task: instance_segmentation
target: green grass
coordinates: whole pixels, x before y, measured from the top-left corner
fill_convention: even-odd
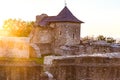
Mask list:
[[[44,60],[44,57],[47,56],[53,55],[57,56],[61,56],[59,54],[47,53],[49,54],[45,54],[41,55],[41,58],[10,58],[4,57],[0,57],[0,61],[6,61],[13,62],[17,62],[17,61],[21,62],[24,61],[22,62],[27,61],[33,61],[37,63],[38,64],[43,64]]]
[[[30,58],[31,61],[34,61],[38,64],[43,64],[44,60],[44,57],[40,58]]]
[[[12,58],[0,57],[0,61],[6,61],[15,62],[20,61],[18,62],[27,61],[33,61],[37,63],[38,64],[43,64],[44,60],[44,57],[40,58]]]

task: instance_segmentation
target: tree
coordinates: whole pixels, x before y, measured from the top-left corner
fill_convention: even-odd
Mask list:
[[[20,19],[16,20],[18,19],[7,19],[9,20],[5,20],[3,26],[4,30],[7,30],[9,32],[9,36],[15,36],[22,37],[25,36],[23,37],[28,36],[32,29],[34,25],[34,22],[27,22]]]
[[[97,38],[97,40],[101,40],[105,41],[106,39],[107,38],[102,35],[99,35]]]
[[[90,43],[94,41],[95,41],[93,36],[91,37],[92,36],[87,36],[81,39],[81,43]]]
[[[105,40],[109,43],[115,43],[117,41],[111,37],[109,37]]]

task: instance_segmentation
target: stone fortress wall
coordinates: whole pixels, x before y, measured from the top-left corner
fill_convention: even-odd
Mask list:
[[[104,45],[105,46],[97,45],[64,45],[63,47],[62,45],[58,51],[59,54],[62,55],[74,55],[87,54],[101,53],[102,53],[102,54],[116,52],[120,52],[120,47],[115,48],[117,47],[106,46]]]
[[[27,37],[0,37],[0,57],[6,57],[21,58],[29,58],[29,38]]]
[[[120,80],[120,53],[112,53],[115,52],[120,52],[120,45],[114,46],[114,44],[99,44],[93,43],[81,44],[80,41],[80,37],[81,23],[84,23],[83,22],[74,17],[65,5],[65,8],[56,16],[48,16],[46,15],[38,16],[36,17],[36,21],[39,25],[41,22],[42,26],[40,25],[35,26],[31,33],[30,37],[1,37],[0,40],[0,57],[26,58],[33,57],[41,57],[41,55],[50,53],[54,54],[63,55],[61,56],[54,56],[52,60],[50,55],[47,59],[45,56],[45,61],[44,65],[39,65],[34,62],[31,65],[31,62],[12,62],[12,63],[8,61],[7,63],[5,60],[5,63],[1,61],[0,68],[0,79],[3,80],[42,80],[40,79],[45,80],[41,78],[41,70],[49,71],[53,76],[55,80]],[[50,75],[44,75],[47,77]],[[46,80],[50,80],[51,79],[46,79]]]
[[[59,57],[58,55],[58,57],[50,56],[46,57],[46,61],[45,63],[47,66],[46,70],[47,70],[52,73],[55,79],[58,80],[119,80],[120,78],[120,53],[116,53],[116,56],[112,54],[109,53],[106,55],[101,54],[97,55],[84,55],[68,56],[63,56]],[[49,60],[51,62],[46,62]],[[49,68],[48,66],[49,64]]]

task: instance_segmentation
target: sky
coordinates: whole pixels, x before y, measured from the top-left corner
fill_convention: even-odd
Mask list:
[[[81,25],[81,35],[82,37],[87,36],[93,36],[103,35],[109,37],[120,38],[120,0],[66,0],[67,6],[70,10],[77,18],[85,23]],[[0,0],[0,25],[2,25],[3,21],[7,19],[12,18],[21,19],[27,21],[35,21],[35,19],[36,15],[40,15],[40,14],[44,13],[50,16],[54,16],[56,15],[64,8],[65,4],[65,0]]]

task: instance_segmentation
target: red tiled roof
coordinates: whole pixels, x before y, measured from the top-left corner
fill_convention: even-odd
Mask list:
[[[85,23],[79,20],[71,13],[69,9],[65,6],[63,10],[56,16],[49,16],[43,19],[39,24],[39,25],[44,26],[51,22],[72,22],[81,23]]]

